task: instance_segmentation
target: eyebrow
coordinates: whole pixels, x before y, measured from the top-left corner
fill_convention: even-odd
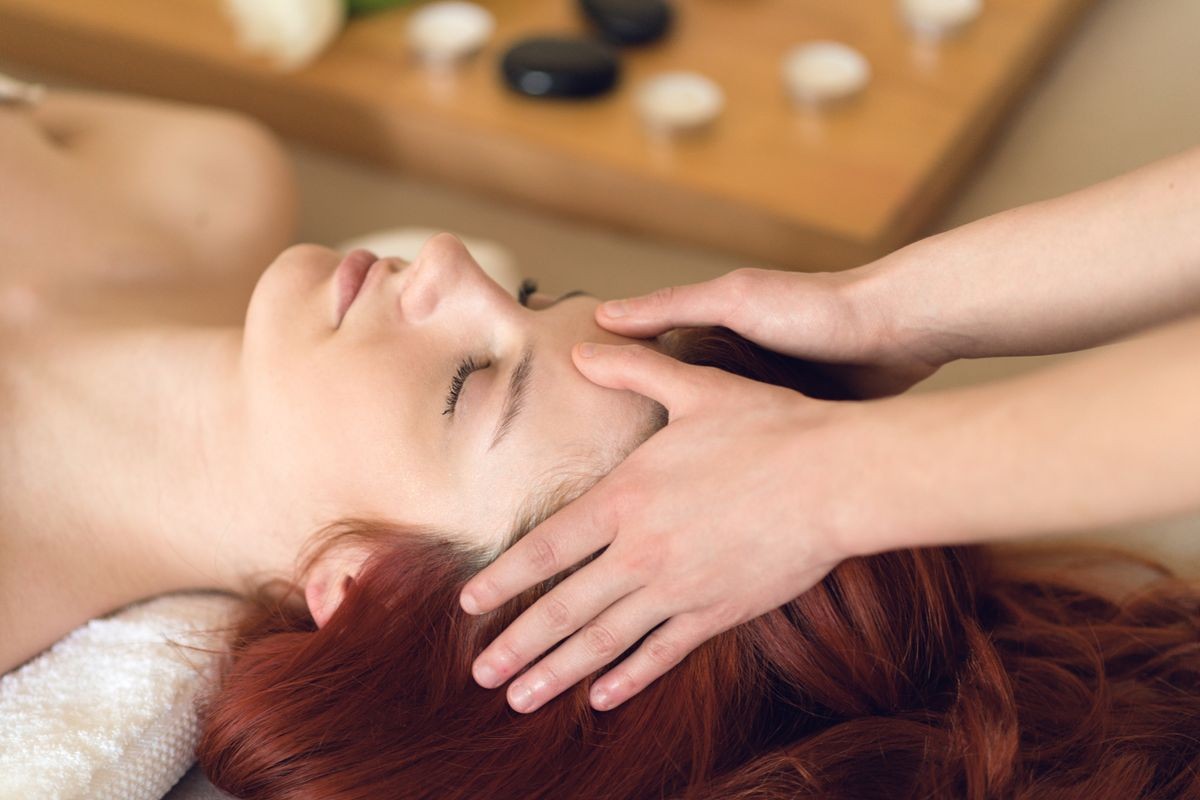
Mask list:
[[[545,308],[548,309],[566,300],[581,296],[592,297],[595,296],[584,290],[571,290],[559,296]]]
[[[511,429],[516,418],[524,408],[533,361],[533,346],[527,346],[518,363],[511,373],[503,406],[488,451],[494,449]],[[547,308],[577,296],[593,296],[582,290],[573,290],[557,297]]]
[[[506,395],[489,450],[494,449],[511,429],[516,418],[524,408],[532,369],[533,351],[532,346],[527,346],[510,376]]]

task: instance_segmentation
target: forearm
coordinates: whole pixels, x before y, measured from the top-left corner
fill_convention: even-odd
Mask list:
[[[1063,352],[1091,347],[1200,309],[1200,152],[1198,148],[1079,192],[1001,213],[921,241],[863,268],[858,294],[886,331],[889,340],[904,342],[938,360]]]
[[[867,480],[854,500],[870,518],[857,529],[879,531],[873,539],[855,544],[855,552],[874,552],[901,547],[1003,540],[1044,533],[1082,531],[1175,515],[1200,508],[1200,317],[1192,317],[1057,366],[1012,380],[937,394],[905,396],[864,404],[863,450],[872,457],[872,473],[887,477],[888,485],[872,486]],[[872,502],[881,493],[898,501],[889,504]]]

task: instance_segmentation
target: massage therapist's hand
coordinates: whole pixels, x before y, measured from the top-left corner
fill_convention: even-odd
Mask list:
[[[604,303],[596,311],[597,324],[623,336],[645,339],[679,327],[724,326],[766,348],[798,358],[832,364],[839,379],[865,398],[897,394],[929,376],[953,356],[901,330],[891,304],[894,297],[877,281],[873,281],[874,265],[844,272],[807,274],[759,269],[740,269],[704,283],[665,288],[641,297]]]
[[[744,379],[716,369],[691,366],[642,346],[584,345],[578,345],[572,357],[583,374],[598,385],[630,390],[659,401],[668,409],[670,421],[592,489],[525,536],[463,587],[463,608],[472,614],[490,611],[536,584],[570,568],[604,548],[603,554],[565,579],[517,619],[475,660],[474,677],[485,688],[497,687],[554,646],[564,642],[511,684],[507,698],[516,711],[531,711],[609,663],[649,633],[637,650],[595,683],[591,693],[592,706],[606,711],[638,692],[710,637],[788,602],[815,584],[846,556],[828,499],[845,495],[845,486],[862,482],[861,466],[843,431],[860,404],[819,401],[787,389]]]

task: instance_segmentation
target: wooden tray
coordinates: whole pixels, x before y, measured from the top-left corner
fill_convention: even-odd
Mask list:
[[[526,99],[502,88],[497,62],[506,45],[525,33],[583,30],[571,0],[492,0],[486,3],[498,16],[498,33],[485,51],[451,76],[434,76],[411,61],[403,45],[407,8],[355,20],[321,60],[301,72],[282,75],[240,52],[217,0],[0,0],[0,56],[97,85],[247,110],[287,135],[405,170],[616,228],[719,248],[783,267],[830,270],[863,262],[905,243],[930,219],[1028,81],[1090,0],[985,0],[984,15],[961,36],[933,50],[916,45],[894,12],[894,0],[679,0],[676,32],[658,46],[623,51],[624,76],[618,91],[598,101],[558,103]],[[701,71],[723,85],[727,112],[706,135],[669,144],[645,136],[632,102],[633,88],[650,73],[679,67]],[[793,44],[815,38],[840,39],[861,49],[872,63],[874,79],[864,96],[824,114],[797,111],[782,87],[780,57]]]

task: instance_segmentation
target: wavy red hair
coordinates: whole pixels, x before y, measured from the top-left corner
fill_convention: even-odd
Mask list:
[[[530,798],[738,800],[914,798],[1021,798],[1090,800],[1200,797],[1200,591],[1158,567],[1154,582],[1119,600],[1073,559],[1058,565],[977,547],[908,550],[846,561],[816,587],[788,604],[711,640],[632,700],[612,712],[594,712],[587,703],[590,679],[529,716],[510,711],[502,691],[479,689],[469,674],[473,657],[548,586],[539,587],[488,616],[470,617],[459,610],[457,592],[482,563],[482,555],[442,539],[365,521],[350,525],[355,535],[380,544],[328,624],[319,630],[300,603],[262,603],[235,636],[224,678],[203,709],[199,760],[215,785],[245,800],[365,800],[369,798],[505,799]],[[683,350],[689,361],[725,366],[824,396],[837,396],[838,388],[820,369],[763,353],[728,332],[696,333]],[[1134,557],[1105,557],[1105,564],[1147,565]]]

